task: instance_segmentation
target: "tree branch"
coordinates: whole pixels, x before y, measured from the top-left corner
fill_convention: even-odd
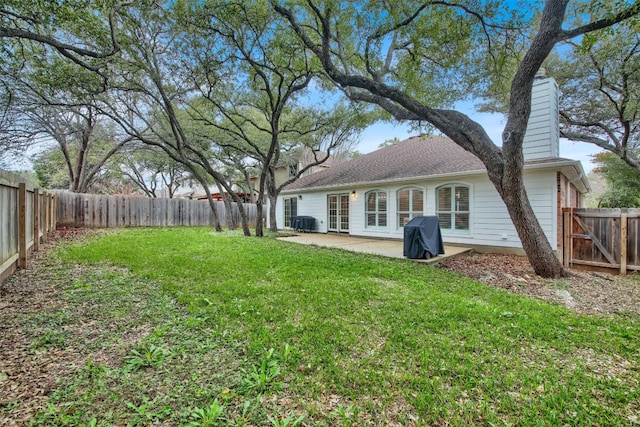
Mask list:
[[[477,156],[486,165],[503,163],[501,151],[490,139],[483,128],[467,116],[454,110],[435,109],[421,103],[399,89],[363,76],[346,74],[337,69],[331,58],[329,46],[331,41],[330,27],[331,12],[328,8],[325,15],[309,0],[308,2],[321,26],[322,45],[318,45],[310,39],[298,21],[292,10],[282,7],[272,0],[272,4],[275,10],[287,20],[295,33],[303,42],[319,59],[328,76],[342,88],[352,87],[366,90],[376,96],[370,100],[387,99],[397,104],[421,120],[431,123],[463,148]],[[399,109],[394,108],[391,104],[385,103],[386,107],[401,114]]]
[[[607,143],[618,151],[622,152],[623,148],[624,148],[613,130],[608,126],[600,122],[587,122],[574,119],[565,112],[560,110],[560,116],[565,123],[571,126],[578,126],[584,128],[597,128],[602,130],[609,138],[614,143]],[[577,140],[573,138],[581,135],[588,136],[584,134],[561,129],[561,132],[573,135],[573,137],[566,136],[567,138]],[[587,139],[583,139],[583,141],[593,143],[600,146],[602,146],[598,143]],[[594,138],[597,140],[603,140],[599,138],[591,136],[590,138]],[[610,148],[602,147],[608,149]]]
[[[91,65],[80,58],[83,57],[94,59],[105,59],[116,54],[121,50],[116,36],[115,15],[119,10],[133,4],[133,2],[123,2],[116,5],[109,13],[109,30],[111,39],[112,47],[110,51],[104,52],[85,48],[64,42],[54,37],[48,36],[31,31],[18,28],[11,28],[0,25],[0,38],[15,38],[29,40],[44,44],[50,46],[55,49],[62,55],[76,64],[92,72],[99,72],[99,67]],[[2,14],[7,14],[22,19],[27,22],[35,23],[34,20],[14,14],[2,9]]]
[[[609,27],[623,21],[640,13],[640,1],[636,0],[632,5],[612,16],[592,22],[574,29],[562,31],[557,37],[556,41],[561,41],[570,39],[597,30]]]

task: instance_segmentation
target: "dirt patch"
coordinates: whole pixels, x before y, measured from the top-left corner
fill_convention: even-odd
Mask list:
[[[0,426],[26,425],[37,408],[43,408],[51,392],[56,389],[58,379],[63,378],[83,363],[83,357],[78,350],[57,348],[59,343],[65,337],[48,334],[28,322],[31,317],[42,317],[63,308],[57,295],[61,282],[70,283],[74,278],[67,275],[63,279],[57,276],[54,262],[51,257],[47,257],[48,250],[60,241],[83,238],[92,232],[84,230],[73,230],[63,229],[53,233],[47,243],[42,246],[40,251],[33,253],[29,261],[29,269],[19,270],[3,284],[0,285]],[[60,317],[51,316],[47,321],[58,322],[65,311],[58,311]],[[79,276],[82,272],[76,269],[70,276]]]
[[[622,276],[604,273],[569,270],[569,276],[559,280],[544,279],[536,275],[526,257],[513,255],[468,253],[448,259],[439,264],[439,267],[518,294],[563,305],[579,313],[586,314],[606,315],[628,313],[640,316],[640,275]]]

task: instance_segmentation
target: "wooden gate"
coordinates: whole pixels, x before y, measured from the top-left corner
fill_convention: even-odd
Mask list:
[[[591,269],[616,269],[622,274],[626,274],[628,270],[640,271],[640,209],[585,209],[563,208],[563,260],[564,266],[573,268],[580,267]]]

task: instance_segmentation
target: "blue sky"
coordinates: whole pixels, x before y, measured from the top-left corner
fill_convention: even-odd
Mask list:
[[[417,134],[417,131],[412,131],[408,125],[404,124],[378,123],[367,128],[361,135],[359,144],[356,148],[359,152],[365,154],[376,150],[381,144],[387,140],[395,138],[402,140]],[[505,124],[505,120],[503,114],[480,113],[475,111],[471,103],[462,103],[457,105],[457,109],[466,114],[482,125],[494,142],[499,145],[501,142],[501,134]],[[594,168],[590,156],[603,150],[592,144],[575,142],[571,142],[562,138],[560,141],[560,157],[568,158],[581,161],[585,172],[588,173]]]
[[[374,151],[385,141],[395,138],[402,140],[417,134],[416,130],[412,131],[408,124],[378,123],[367,128],[362,134],[356,150],[363,154]],[[481,124],[495,143],[500,144],[502,131],[505,123],[503,114],[477,113],[470,102],[457,106],[460,110]],[[598,147],[592,144],[572,142],[560,139],[560,156],[581,161],[585,172],[589,173],[594,167],[589,156],[601,151]],[[19,158],[13,164],[12,170],[31,169],[31,162],[26,158]]]

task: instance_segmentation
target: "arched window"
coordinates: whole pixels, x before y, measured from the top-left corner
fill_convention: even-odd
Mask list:
[[[368,227],[387,227],[387,195],[386,191],[377,190],[373,190],[365,193],[366,209],[365,207],[366,225]]]
[[[423,215],[424,198],[424,194],[422,190],[418,188],[404,188],[397,191],[397,223],[399,228],[403,227],[414,217]]]
[[[437,205],[436,212],[438,216],[441,229],[452,231],[468,231],[470,222],[470,192],[468,186],[456,184],[452,184],[442,186],[437,188]]]

